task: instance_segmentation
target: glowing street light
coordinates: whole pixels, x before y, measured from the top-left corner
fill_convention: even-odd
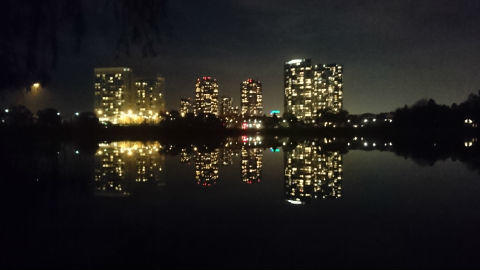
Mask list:
[[[37,91],[41,89],[41,84],[38,82],[36,82],[32,84],[31,87],[31,91]]]

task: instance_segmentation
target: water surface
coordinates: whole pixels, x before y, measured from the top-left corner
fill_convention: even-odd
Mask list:
[[[219,146],[197,145],[170,145],[157,142],[102,142],[93,146],[81,147],[74,143],[28,146],[5,146],[2,155],[2,199],[3,217],[1,235],[3,250],[0,263],[3,267],[56,268],[152,267],[297,268],[361,268],[372,267],[445,268],[478,266],[480,191],[479,170],[473,164],[447,157],[435,162],[400,157],[391,142],[376,142],[359,139],[334,144],[338,139],[326,138],[296,141],[281,138],[273,146],[260,136],[230,138]]]

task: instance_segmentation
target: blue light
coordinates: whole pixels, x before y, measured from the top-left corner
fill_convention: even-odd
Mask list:
[[[280,111],[278,110],[272,110],[270,113],[271,115],[276,114],[280,114]]]

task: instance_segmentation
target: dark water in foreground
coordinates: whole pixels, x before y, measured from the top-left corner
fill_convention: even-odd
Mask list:
[[[266,147],[262,137],[244,137],[228,141],[219,149],[191,145],[186,147],[163,145],[157,142],[124,142],[102,143],[96,147],[84,149],[69,144],[49,145],[33,150],[29,147],[11,148],[2,152],[2,174],[1,268],[146,268],[191,268],[195,267],[236,268],[364,268],[371,267],[394,268],[477,268],[480,264],[480,177],[476,166],[449,158],[427,165],[395,155],[389,142],[376,143],[358,140],[359,147],[327,147],[329,141],[325,139],[290,144],[288,140],[280,140],[280,148]]]

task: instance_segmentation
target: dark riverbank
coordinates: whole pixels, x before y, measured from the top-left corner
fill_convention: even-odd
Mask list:
[[[302,138],[317,137],[342,137],[349,138],[357,136],[363,136],[372,138],[376,138],[433,139],[441,140],[455,138],[472,137],[476,137],[480,135],[480,129],[476,128],[449,128],[435,129],[406,129],[391,127],[377,127],[355,128],[350,127],[324,128],[280,128],[270,129],[248,130],[221,128],[168,128],[152,125],[138,125],[136,126],[115,126],[93,127],[75,127],[65,126],[49,128],[35,126],[25,127],[6,127],[0,128],[0,137],[3,139],[27,138],[33,140],[39,139],[58,140],[91,140],[95,141],[112,140],[163,140],[174,141],[178,140],[187,141],[221,140],[227,137],[236,136],[257,134],[265,136],[294,137]]]

